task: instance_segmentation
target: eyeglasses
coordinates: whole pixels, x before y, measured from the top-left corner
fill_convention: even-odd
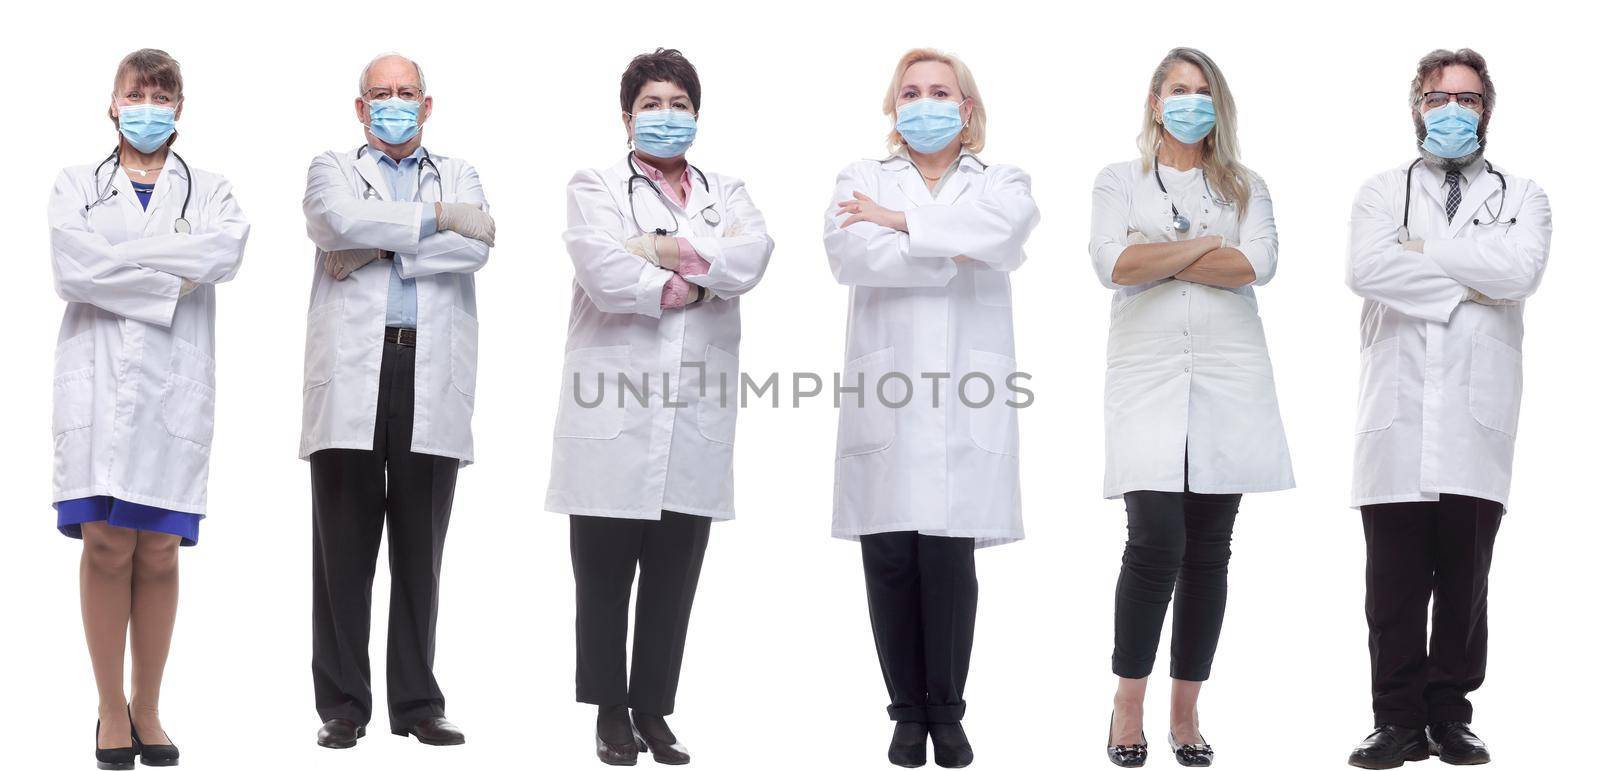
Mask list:
[[[419,86],[402,86],[397,89],[388,87],[373,87],[363,93],[363,97],[368,101],[381,101],[397,97],[409,101],[422,101],[423,93]]]
[[[1481,112],[1484,106],[1484,95],[1477,92],[1454,92],[1432,91],[1423,94],[1421,103],[1427,109],[1432,109],[1443,106],[1453,99],[1461,106],[1474,111]]]

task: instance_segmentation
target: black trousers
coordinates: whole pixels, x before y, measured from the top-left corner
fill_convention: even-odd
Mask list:
[[[444,698],[432,672],[441,562],[459,463],[456,459],[411,452],[415,348],[384,344],[373,450],[326,449],[310,457],[313,500],[313,672],[316,704],[320,719],[346,718],[364,726],[372,715],[372,700],[368,651],[371,616],[371,588],[385,523],[388,527],[391,582],[387,653],[387,692],[391,729],[402,730],[427,717],[444,715]]]
[[[1175,679],[1197,681],[1208,680],[1225,613],[1232,531],[1242,496],[1237,494],[1204,494],[1189,492],[1130,491],[1123,496],[1128,518],[1128,535],[1116,590],[1113,671],[1120,677],[1137,679],[1151,675],[1169,602],[1173,612],[1170,676]]]
[[[891,720],[949,724],[962,720],[967,705],[962,696],[970,665],[976,616],[978,589],[974,557],[975,539],[921,535],[915,532],[887,532],[860,537],[870,617],[880,665],[891,701],[888,711]]]
[[[1436,502],[1395,503],[1361,507],[1367,547],[1366,603],[1375,723],[1420,728],[1428,724],[1449,721],[1471,722],[1473,709],[1466,695],[1481,686],[1486,672],[1488,579],[1494,542],[1504,508],[1499,503],[1470,497],[1445,494]],[[1432,605],[1430,637],[1429,601]]]
[[[576,590],[576,700],[602,706],[626,705],[646,714],[667,715],[673,712],[692,605],[709,537],[711,518],[663,511],[659,521],[571,515],[570,542]],[[636,570],[640,579],[636,604],[631,676],[627,659],[628,607]]]

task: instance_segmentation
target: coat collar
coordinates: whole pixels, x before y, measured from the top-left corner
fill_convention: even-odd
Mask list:
[[[971,186],[974,172],[981,176],[988,167],[974,154],[965,150],[959,155],[953,167],[948,173],[954,175],[939,186],[937,199],[924,182],[920,171],[903,149],[888,157],[880,160],[883,169],[894,174],[895,180],[909,199],[921,205],[953,203]]]
[[[1425,162],[1421,163],[1414,184],[1418,185],[1437,208],[1436,213],[1442,226],[1439,230],[1443,237],[1452,238],[1459,236],[1476,211],[1492,196],[1499,192],[1499,177],[1487,171],[1488,165],[1486,159],[1480,158],[1461,170],[1462,199],[1457,209],[1455,220],[1449,220],[1446,213],[1446,176],[1445,172]]]

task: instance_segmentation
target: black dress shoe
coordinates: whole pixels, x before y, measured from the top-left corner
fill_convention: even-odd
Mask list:
[[[668,765],[683,765],[689,763],[691,758],[686,749],[678,740],[662,716],[654,715],[634,710],[632,716],[635,727],[637,744],[640,752],[648,751],[656,763]]]
[[[932,723],[928,725],[929,734],[934,750],[935,764],[945,768],[962,768],[972,763],[974,758],[974,753],[960,722],[952,723]]]
[[[1114,765],[1125,768],[1138,768],[1144,766],[1148,756],[1148,744],[1142,729],[1140,743],[1132,745],[1118,745],[1110,743],[1115,717],[1113,713],[1110,729],[1108,727],[1108,739],[1106,751],[1109,759]]]
[[[1444,763],[1455,765],[1476,765],[1490,762],[1490,755],[1484,742],[1472,732],[1468,724],[1458,721],[1449,721],[1430,725],[1427,729],[1427,739],[1431,754],[1439,756]]]
[[[179,750],[175,745],[169,744],[152,745],[143,743],[140,738],[136,727],[133,727],[131,709],[129,715],[132,740],[135,752],[139,755],[141,763],[147,766],[155,766],[159,767],[174,766],[179,765]]]
[[[929,732],[927,725],[919,722],[909,721],[900,721],[896,724],[888,751],[888,762],[901,767],[916,768],[926,764],[926,749]]]
[[[601,706],[598,711],[595,736],[596,754],[600,761],[608,765],[621,766],[635,766],[644,743],[633,726],[625,706]]]
[[[126,771],[134,768],[136,753],[134,747],[103,749],[99,747],[98,740],[100,724],[98,720],[95,729],[95,756],[98,768],[107,771]]]
[[[464,734],[442,715],[422,719],[408,728],[391,730],[393,734],[401,736],[413,736],[422,744],[433,746],[451,746],[465,744]]]
[[[335,718],[327,721],[319,728],[317,736],[318,745],[326,748],[339,749],[354,747],[359,739],[365,736],[366,730],[364,726],[358,726],[354,721],[343,718]]]
[[[1368,769],[1387,769],[1398,768],[1408,761],[1428,760],[1429,752],[1423,730],[1390,725],[1381,725],[1364,740],[1351,754],[1348,761],[1351,766]]]
[[[1203,737],[1200,743],[1190,744],[1179,744],[1173,735],[1169,732],[1168,738],[1169,746],[1179,764],[1186,767],[1211,767],[1214,757],[1214,752],[1210,745],[1204,742]]]

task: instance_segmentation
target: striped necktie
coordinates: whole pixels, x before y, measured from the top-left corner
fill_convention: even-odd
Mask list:
[[[1446,173],[1446,179],[1448,190],[1446,204],[1448,218],[1452,222],[1461,202],[1461,193],[1459,184],[1461,175],[1459,171],[1453,170]]]

